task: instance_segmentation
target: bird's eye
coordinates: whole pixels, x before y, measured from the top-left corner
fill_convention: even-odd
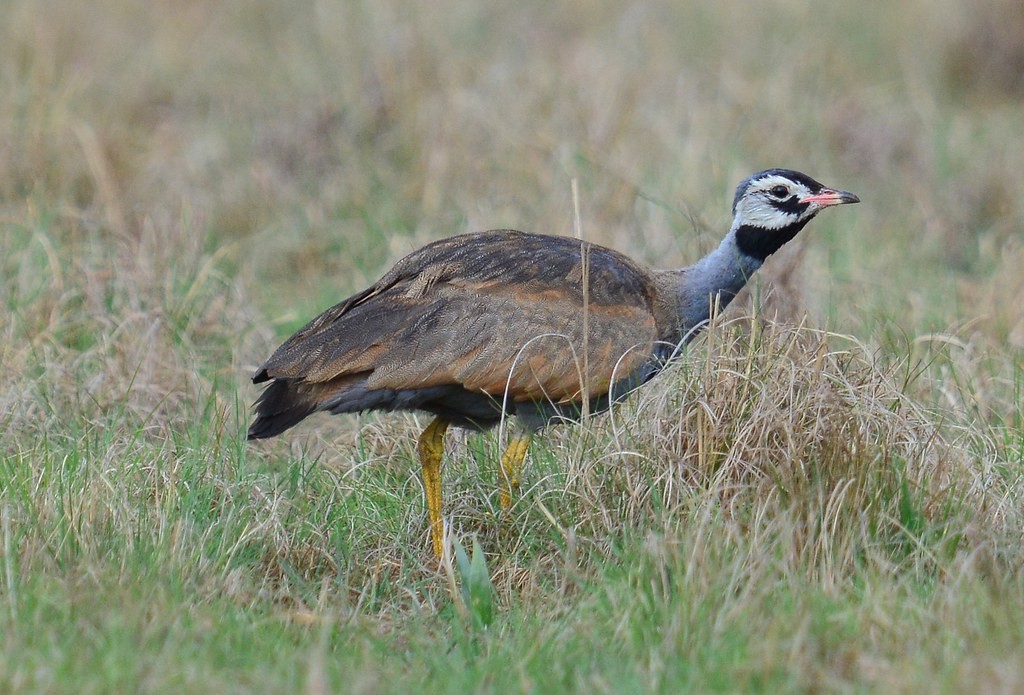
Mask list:
[[[786,186],[782,185],[778,185],[771,188],[769,192],[772,196],[779,199],[783,199],[789,196],[789,190]]]

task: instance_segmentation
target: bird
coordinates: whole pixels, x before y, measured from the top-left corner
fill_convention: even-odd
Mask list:
[[[514,415],[516,426],[500,458],[500,507],[507,512],[519,487],[520,470],[534,435],[547,425],[606,410],[664,369],[716,312],[725,308],[766,260],[799,233],[823,208],[860,202],[854,193],[826,186],[798,171],[773,167],[747,177],[737,186],[732,205],[732,225],[718,247],[687,268],[654,270],[615,250],[571,237],[537,234],[505,229],[462,234],[434,241],[401,259],[375,283],[323,312],[282,343],[252,376],[253,384],[269,383],[256,400],[248,440],[276,437],[315,412],[422,411],[434,416],[417,441],[433,550],[439,559],[444,553],[441,476],[446,431],[452,426],[481,432]]]

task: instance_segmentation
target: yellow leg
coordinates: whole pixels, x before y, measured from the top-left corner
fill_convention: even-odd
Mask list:
[[[500,490],[500,502],[502,510],[507,510],[511,507],[514,493],[518,491],[519,485],[519,472],[528,450],[531,440],[531,435],[518,435],[510,441],[500,461],[501,473],[504,485]]]
[[[434,553],[440,559],[443,554],[443,541],[444,533],[442,517],[442,496],[440,470],[444,449],[444,438],[450,422],[436,417],[422,433],[418,442],[418,451],[422,468],[423,478]]]

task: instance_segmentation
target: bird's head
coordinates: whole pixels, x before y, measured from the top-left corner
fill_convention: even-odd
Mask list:
[[[853,193],[827,187],[803,173],[785,169],[770,169],[755,174],[744,180],[737,188],[733,204],[733,228],[740,251],[762,261],[790,240],[819,212],[826,207],[859,202],[859,198]]]

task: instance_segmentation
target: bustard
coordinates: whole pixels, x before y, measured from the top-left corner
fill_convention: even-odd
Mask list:
[[[444,538],[440,468],[448,426],[482,430],[495,426],[504,415],[517,415],[518,428],[501,457],[501,507],[508,510],[518,485],[519,472],[533,434],[555,420],[578,416],[585,397],[590,412],[601,411],[650,379],[706,323],[715,307],[725,307],[769,256],[786,244],[823,208],[860,201],[853,193],[826,187],[803,173],[770,168],[740,182],[732,204],[733,224],[719,247],[687,269],[652,270],[611,249],[572,238],[498,230],[456,236],[431,243],[403,258],[375,284],[325,311],[283,343],[253,376],[253,383],[271,382],[257,400],[248,439],[272,438],[317,411],[344,413],[372,410],[422,410],[435,416],[419,437],[418,444],[434,553],[442,556]]]

